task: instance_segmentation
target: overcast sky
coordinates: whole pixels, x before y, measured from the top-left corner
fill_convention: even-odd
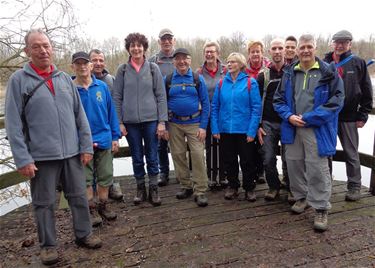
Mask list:
[[[319,0],[308,0],[304,1],[290,0],[249,0],[215,1],[193,0],[184,1],[172,0],[90,0],[72,1],[77,8],[75,13],[83,24],[82,28],[87,34],[98,41],[114,36],[123,39],[128,33],[137,31],[149,36],[156,37],[160,29],[167,27],[174,31],[176,38],[186,38],[201,37],[209,39],[215,39],[221,36],[228,36],[232,33],[238,31],[244,33],[247,39],[258,39],[270,34],[282,37],[292,34],[298,36],[303,33],[311,33],[317,35],[329,36],[342,29],[351,31],[355,39],[366,38],[375,33],[375,11],[373,1]]]

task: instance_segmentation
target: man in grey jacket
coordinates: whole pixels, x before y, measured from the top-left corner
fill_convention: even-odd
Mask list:
[[[40,257],[43,264],[52,264],[58,262],[58,254],[56,248],[56,238],[54,208],[56,197],[56,184],[61,182],[65,196],[68,200],[73,217],[73,225],[77,244],[89,248],[101,248],[101,240],[92,235],[88,204],[85,189],[85,177],[83,167],[92,159],[93,149],[90,128],[77,91],[69,75],[58,71],[56,66],[52,64],[53,52],[50,40],[46,33],[39,29],[29,31],[25,37],[25,51],[31,61],[25,64],[24,68],[15,72],[8,81],[5,112],[6,129],[15,163],[19,173],[30,179],[32,203],[34,210],[41,250]]]

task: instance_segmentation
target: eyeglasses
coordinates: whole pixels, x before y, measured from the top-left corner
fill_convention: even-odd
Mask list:
[[[206,53],[204,54],[213,54],[217,52],[213,50],[208,50],[204,52]]]
[[[168,36],[166,37],[161,37],[160,40],[163,41],[172,41],[173,37],[172,36]]]
[[[335,44],[338,45],[340,44],[343,45],[348,45],[350,42],[350,40],[336,40],[332,42]]]

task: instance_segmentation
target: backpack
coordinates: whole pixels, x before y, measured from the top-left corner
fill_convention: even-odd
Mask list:
[[[197,72],[193,72],[193,84],[178,84],[181,86],[190,86],[195,87],[196,91],[197,89],[198,97],[199,95],[200,82],[199,75]],[[165,86],[167,98],[167,101],[169,98],[169,91],[172,86],[172,81],[173,73],[168,75],[167,74],[165,81]]]
[[[156,90],[156,83],[154,82],[155,74],[155,67],[156,69],[155,63],[153,63],[149,62],[150,70],[152,78],[153,91],[155,92]],[[126,63],[124,63],[124,65],[122,69],[123,75],[124,78],[125,74],[127,67],[128,64]]]
[[[248,89],[248,92],[250,92],[251,88],[251,77],[248,77],[247,85]],[[219,85],[218,89],[221,90],[222,85],[223,81],[223,79],[220,79],[219,81]]]

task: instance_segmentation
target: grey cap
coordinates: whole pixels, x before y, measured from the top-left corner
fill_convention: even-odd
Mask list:
[[[88,53],[87,55],[87,53],[83,51],[79,51],[79,52],[74,53],[72,57],[72,63],[76,63],[74,62],[77,61],[79,59],[83,59],[87,61],[88,62],[90,62],[90,58]]]
[[[182,54],[186,55],[191,56],[190,52],[185,48],[178,48],[174,51],[173,56],[173,58],[177,56],[177,54]]]
[[[162,29],[159,33],[159,38],[161,38],[166,35],[174,36],[173,32],[169,29],[167,28]]]
[[[349,40],[351,41],[353,39],[352,35],[349,31],[345,30],[342,30],[338,32],[333,35],[332,39],[333,41],[340,40]]]

